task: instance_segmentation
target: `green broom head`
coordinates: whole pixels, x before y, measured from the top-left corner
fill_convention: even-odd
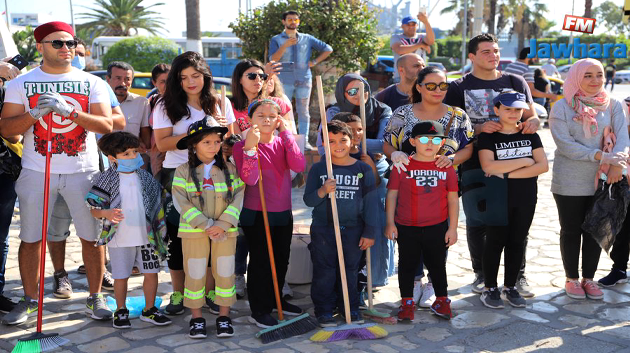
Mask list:
[[[325,328],[314,334],[310,339],[311,341],[318,342],[331,342],[348,339],[365,340],[378,339],[386,337],[388,333],[385,329],[375,324],[363,324],[359,325],[355,324],[347,324],[337,327]]]
[[[51,351],[60,347],[68,343],[70,340],[60,337],[57,333],[45,334],[36,332],[27,337],[19,339],[18,342],[12,351],[12,353],[35,353]]]
[[[256,337],[261,339],[264,344],[299,335],[312,331],[318,327],[318,323],[316,319],[310,317],[308,313],[305,313],[293,319],[281,322],[277,325],[267,328],[256,333]]]
[[[397,319],[386,313],[381,312],[375,309],[367,309],[362,312],[364,316],[373,321],[383,324],[393,325],[397,324]]]

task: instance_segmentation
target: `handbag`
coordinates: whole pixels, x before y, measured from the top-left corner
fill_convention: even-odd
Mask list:
[[[21,162],[21,157],[16,153],[7,145],[10,143],[3,138],[0,138],[0,174],[6,175],[9,178],[15,182],[18,178],[22,169]]]

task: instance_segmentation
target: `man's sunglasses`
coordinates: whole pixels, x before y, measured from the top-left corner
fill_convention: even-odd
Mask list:
[[[434,91],[439,87],[441,91],[447,91],[449,87],[450,84],[446,82],[443,82],[438,84],[434,83],[430,83],[418,84],[421,86],[425,86],[425,88],[429,91]]]
[[[42,41],[42,43],[51,43],[52,47],[55,49],[61,49],[65,43],[68,49],[72,49],[77,47],[79,41],[73,40],[64,41],[60,40],[53,40],[51,41]]]
[[[300,19],[299,18],[297,19],[287,19],[286,22],[289,23],[294,23],[298,24],[300,23]]]
[[[249,73],[246,75],[248,79],[254,81],[258,77],[263,80],[266,80],[268,77],[269,76],[265,73],[255,73],[251,72],[253,73]]]
[[[425,136],[422,136],[417,138],[417,140],[422,144],[426,144],[430,141],[429,137]],[[443,139],[440,137],[435,137],[431,139],[431,141],[433,145],[439,145],[442,141]]]

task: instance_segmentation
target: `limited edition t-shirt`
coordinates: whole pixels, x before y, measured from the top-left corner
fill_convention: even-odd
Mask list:
[[[512,134],[505,134],[500,132],[496,132],[491,134],[481,133],[478,138],[478,146],[479,150],[491,150],[494,154],[495,160],[508,160],[522,158],[533,158],[533,150],[543,147],[540,137],[537,133],[531,134],[524,134],[520,132]],[[508,187],[508,206],[512,207],[520,205],[535,205],[537,201],[537,176],[532,178],[514,179],[507,179]]]

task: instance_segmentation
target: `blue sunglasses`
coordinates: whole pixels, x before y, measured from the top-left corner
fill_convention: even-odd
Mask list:
[[[423,136],[422,137],[418,137],[417,140],[422,144],[426,144],[431,140],[432,144],[434,145],[438,145],[442,142],[443,138],[439,137],[435,137],[431,139],[429,139],[429,137]]]

